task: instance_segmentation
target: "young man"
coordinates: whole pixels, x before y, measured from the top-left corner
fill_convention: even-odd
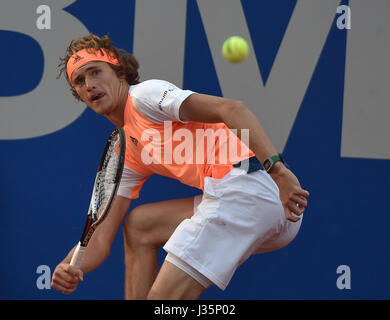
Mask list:
[[[124,128],[127,137],[125,167],[118,193],[110,213],[94,234],[89,244],[80,271],[69,266],[74,248],[57,267],[53,275],[52,287],[65,293],[73,293],[84,274],[98,267],[108,254],[115,235],[130,206],[131,200],[137,198],[142,185],[151,174],[158,174],[172,178],[203,190],[203,195],[188,199],[180,199],[145,205],[137,208],[127,217],[124,224],[126,264],[126,297],[138,299],[196,299],[211,285],[216,285],[222,290],[226,288],[237,267],[253,254],[274,250],[284,247],[294,239],[300,227],[302,214],[307,205],[308,191],[302,189],[297,178],[284,164],[257,119],[242,102],[182,90],[164,80],[150,80],[139,83],[137,70],[139,65],[132,55],[113,47],[108,37],[101,38],[91,35],[72,41],[63,62],[70,86],[75,97],[82,100],[97,113],[106,117],[116,126]],[[168,254],[158,273],[156,251],[159,245],[163,245]],[[240,139],[245,130],[249,130],[249,145],[243,144]],[[216,139],[209,145],[209,135]]]

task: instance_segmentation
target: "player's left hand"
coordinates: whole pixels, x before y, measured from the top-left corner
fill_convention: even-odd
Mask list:
[[[280,197],[284,209],[285,215],[287,220],[294,222],[299,221],[301,216],[306,208],[308,203],[307,200],[310,194],[307,190],[302,189],[298,180],[291,170],[287,169],[283,164],[279,162],[275,166],[270,174],[278,186],[279,187]]]

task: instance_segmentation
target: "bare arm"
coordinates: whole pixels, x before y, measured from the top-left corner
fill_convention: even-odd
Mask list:
[[[96,229],[88,244],[81,267],[81,271],[69,265],[75,249],[75,247],[70,251],[66,257],[56,268],[53,274],[52,281],[52,287],[55,289],[67,294],[71,293],[76,289],[78,282],[83,280],[83,274],[88,273],[98,268],[109,255],[111,246],[120,225],[129,209],[132,200],[117,195],[110,210],[106,217]]]
[[[193,94],[186,99],[181,105],[179,115],[182,121],[194,121],[214,123],[223,122],[231,129],[237,129],[237,134],[240,139],[241,129],[249,129],[250,138],[249,141],[249,147],[255,154],[262,164],[266,158],[276,155],[278,153],[272,143],[259,121],[243,102],[202,94]],[[270,174],[279,187],[281,201],[285,210],[285,215],[287,219],[294,222],[299,220],[300,218],[292,215],[291,213],[298,215],[302,214],[307,205],[306,199],[309,195],[308,191],[302,189],[296,176],[279,161],[273,169]]]

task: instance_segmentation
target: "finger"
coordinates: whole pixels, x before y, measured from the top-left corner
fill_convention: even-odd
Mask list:
[[[77,286],[78,282],[70,282],[63,280],[65,279],[58,278],[56,278],[52,280],[52,287],[56,289],[56,287],[63,289],[74,290]]]
[[[76,290],[74,289],[72,290],[66,289],[64,291],[60,291],[63,293],[67,295],[73,294],[72,293]]]
[[[300,220],[302,218],[294,216],[290,214],[290,215],[291,216],[286,219],[288,220],[295,223],[296,222]]]
[[[74,283],[73,285],[64,281],[57,279],[52,281],[51,286],[52,288],[61,292],[65,294],[69,294],[73,292],[74,292],[77,287],[77,283],[76,286]]]
[[[70,294],[74,292],[76,288],[77,287],[73,288],[69,289],[69,288],[64,287],[58,284],[54,284],[52,287],[52,288],[61,292],[65,294]]]
[[[292,222],[296,222],[300,220],[300,217],[298,217],[292,214],[290,210],[287,208],[285,208],[285,215],[286,219]]]
[[[293,201],[289,201],[287,205],[287,206],[291,213],[292,213],[299,216],[304,212],[304,207],[300,207],[297,203]]]
[[[53,276],[53,278],[57,279],[58,278],[62,279],[67,282],[74,283],[78,283],[78,276],[72,274],[67,271],[63,270],[57,270]]]
[[[79,269],[74,269],[72,272],[72,274],[74,277],[78,279],[78,281],[84,281],[83,278],[83,272]]]
[[[68,289],[76,288],[79,282],[77,278],[73,277],[72,277],[70,281],[65,279],[59,275],[58,274],[52,277],[52,285],[53,287],[58,286]]]
[[[295,203],[301,207],[306,208],[307,206],[307,199],[301,196],[296,195],[292,194],[294,195],[290,196],[290,201],[294,202]]]
[[[302,189],[301,189],[299,193],[301,195],[306,198],[308,198],[310,195],[309,191]]]
[[[68,266],[65,268],[67,272],[78,279],[80,280],[78,281],[83,281],[83,272],[78,268],[74,267],[70,265],[66,265]]]
[[[81,280],[79,281],[83,281],[83,274],[82,270],[77,268],[73,268],[72,273],[75,276],[79,279]]]

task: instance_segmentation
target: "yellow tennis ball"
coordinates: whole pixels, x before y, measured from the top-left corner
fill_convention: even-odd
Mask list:
[[[226,60],[227,60],[233,63],[237,63],[242,61],[248,56],[249,52],[249,47],[247,41],[243,38],[239,36],[230,36],[223,44],[222,49],[222,53]]]

